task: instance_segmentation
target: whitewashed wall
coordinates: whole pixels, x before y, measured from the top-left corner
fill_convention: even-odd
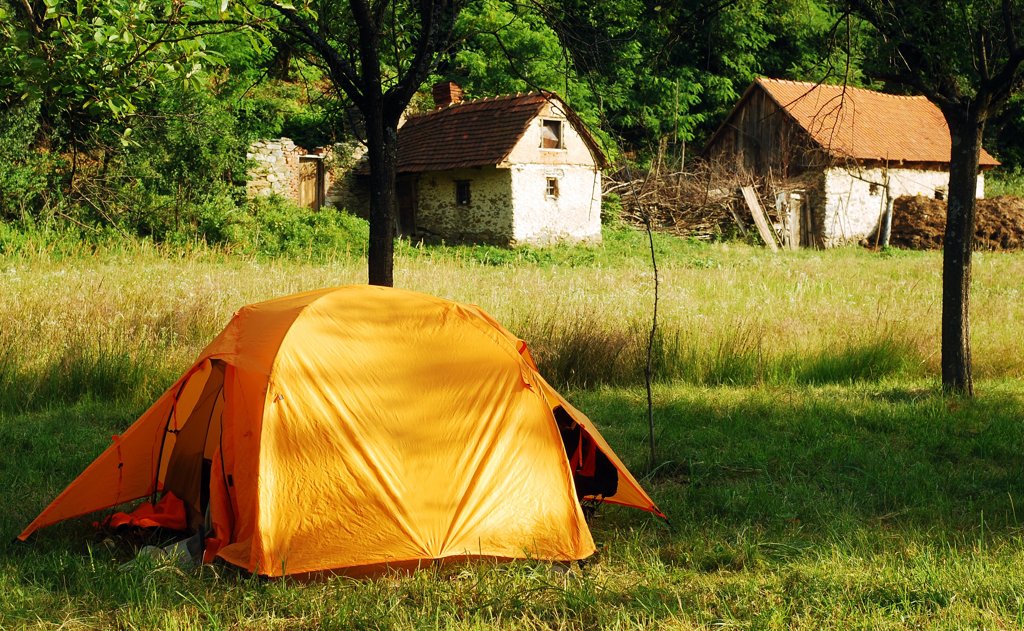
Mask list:
[[[515,243],[546,245],[559,242],[601,242],[601,185],[600,172],[592,167],[566,165],[517,164],[511,168],[512,198],[515,209],[513,220],[513,239]],[[548,177],[556,178],[558,182],[558,197],[550,197],[546,195]]]
[[[583,138],[571,124],[558,100],[546,104],[529,126],[504,163],[512,170],[512,200],[515,207],[513,225],[513,242],[539,245],[546,245],[558,242],[599,242],[601,238],[600,208],[601,196],[601,177],[595,160]],[[544,120],[562,120],[563,147],[559,149],[540,148]],[[546,196],[547,177],[556,177],[559,182],[559,193],[557,199]]]
[[[825,246],[830,247],[862,239],[875,231],[882,213],[886,199],[884,189],[886,170],[879,168],[856,168],[834,167],[826,170],[824,180],[824,192],[825,204],[821,217],[822,235]],[[893,198],[906,195],[921,195],[934,198],[937,189],[943,190],[944,194],[948,194],[948,172],[914,169],[888,168],[889,193]],[[976,195],[980,198],[984,198],[984,175],[979,173]]]
[[[418,204],[416,221],[417,231],[455,242],[476,242],[506,244],[514,240],[512,213],[512,178],[510,170],[488,167],[423,173],[419,177]],[[458,205],[456,201],[456,184],[458,180],[470,181],[470,204]]]
[[[546,103],[542,108],[538,116],[533,119],[519,141],[506,158],[506,164],[533,164],[595,166],[595,161],[582,137],[570,124],[564,112],[557,101]],[[541,137],[544,119],[563,121],[563,149],[541,148]]]

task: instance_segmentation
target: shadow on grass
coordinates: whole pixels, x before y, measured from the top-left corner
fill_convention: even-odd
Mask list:
[[[547,564],[471,565],[453,576],[432,569],[406,578],[363,582],[337,580],[316,584],[261,580],[216,566],[184,572],[166,566],[119,569],[122,559],[95,543],[88,517],[55,525],[29,547],[0,553],[0,623],[22,624],[73,619],[84,626],[173,627],[260,626],[281,619],[300,626],[415,626],[415,621],[439,619],[450,626],[508,626],[509,620],[559,627],[627,626],[641,628],[682,622],[695,627],[733,619],[754,627],[791,628],[794,615],[813,625],[830,611],[842,610],[835,628],[847,628],[849,621],[910,617],[909,627],[962,603],[970,609],[950,626],[970,628],[971,612],[997,610],[1011,619],[1019,604],[1018,569],[1021,528],[1016,511],[1024,486],[1020,449],[1024,439],[1022,383],[980,384],[978,400],[945,399],[925,383],[889,385],[869,382],[850,385],[755,387],[662,386],[656,391],[659,458],[665,463],[644,485],[673,521],[671,530],[651,516],[618,507],[603,508],[591,526],[601,550],[583,570],[556,577]],[[17,498],[0,504],[0,534],[10,539],[138,412],[121,404],[85,403],[11,416],[0,413],[0,442],[16,449],[0,451],[0,486],[19,490]],[[607,388],[573,395],[636,474],[642,474],[645,438],[644,395],[639,389]],[[992,575],[1012,578],[993,584]]]
[[[799,384],[834,384],[876,381],[889,377],[911,374],[923,364],[916,348],[906,341],[889,336],[880,339],[849,343],[836,347],[827,348],[807,357],[789,357],[782,363],[791,367],[788,372],[792,375],[792,381]]]
[[[863,528],[896,529],[994,536],[1019,534],[1024,524],[1024,400],[1019,383],[982,387],[976,401],[941,397],[936,388],[892,386],[867,383],[850,386],[751,388],[698,388],[682,386],[662,389],[655,412],[660,467],[648,483],[657,502],[679,528],[734,534],[752,528],[780,532],[798,530],[811,537],[848,538]],[[577,404],[590,413],[620,455],[640,473],[647,458],[643,402],[636,393],[610,389],[585,393]]]
[[[873,381],[894,377],[919,377],[923,375],[924,358],[912,340],[890,331],[862,339],[836,340],[813,352],[797,352],[770,340],[762,324],[740,320],[723,330],[703,336],[681,328],[661,327],[652,350],[653,373],[660,381],[704,385],[807,384],[840,384]],[[522,325],[543,375],[559,387],[587,388],[602,385],[627,386],[642,385],[647,359],[648,324],[610,325],[595,315],[582,315],[573,318],[532,321]]]
[[[94,347],[69,347],[58,357],[46,363],[28,366],[15,359],[11,352],[0,356],[0,411],[14,413],[69,406],[85,401],[129,402],[136,403],[152,400],[177,377],[168,371],[162,359],[153,354],[123,349],[106,349]]]

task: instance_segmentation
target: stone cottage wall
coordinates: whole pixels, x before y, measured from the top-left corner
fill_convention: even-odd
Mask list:
[[[330,192],[335,185],[335,179],[331,166],[336,159],[333,150],[328,147],[321,147],[309,151],[295,144],[291,139],[282,137],[278,139],[264,139],[251,144],[246,158],[253,162],[248,174],[247,191],[249,196],[269,196],[275,194],[300,204],[300,162],[302,157],[310,155],[319,155],[325,162],[324,177],[325,203],[332,203]]]
[[[255,141],[250,147],[246,157],[256,163],[250,168],[247,191],[250,196],[268,196],[275,194],[298,202],[299,190],[299,158],[307,152],[288,138]]]
[[[353,140],[333,146],[327,166],[327,170],[330,180],[325,198],[327,203],[361,217],[369,219],[369,189],[356,173],[367,151],[365,145]]]
[[[418,206],[416,220],[417,231],[427,237],[438,237],[450,242],[476,242],[498,244],[509,244],[514,240],[512,220],[511,175],[510,170],[491,167],[424,173],[419,176],[418,191]],[[456,204],[456,181],[468,181],[470,185],[470,203],[466,205]]]

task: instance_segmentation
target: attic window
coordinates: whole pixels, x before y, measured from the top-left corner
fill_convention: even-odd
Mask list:
[[[469,206],[471,198],[470,193],[470,180],[457,180],[455,183],[455,190],[456,204],[462,206]]]
[[[545,193],[546,197],[551,198],[557,198],[559,195],[559,187],[558,178],[554,177],[546,177],[546,188]]]
[[[875,183],[869,183],[869,195],[876,196],[880,194],[880,188],[879,184]]]
[[[546,120],[542,120],[541,141],[540,147],[547,149],[559,149],[563,148],[562,121],[558,120]]]
[[[941,201],[946,199],[947,193],[947,188],[942,186],[935,188],[934,194],[934,198]]]

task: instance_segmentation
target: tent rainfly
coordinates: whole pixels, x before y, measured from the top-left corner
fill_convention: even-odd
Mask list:
[[[578,560],[596,550],[580,505],[586,498],[634,507],[663,516],[586,416],[572,406],[541,377],[525,345],[479,308],[408,291],[370,286],[350,286],[302,293],[243,307],[193,364],[135,423],[120,436],[18,536],[23,540],[46,525],[141,498],[181,499],[186,529],[203,535],[205,561],[218,558],[260,575],[275,576],[334,571],[355,575],[468,558]]]

